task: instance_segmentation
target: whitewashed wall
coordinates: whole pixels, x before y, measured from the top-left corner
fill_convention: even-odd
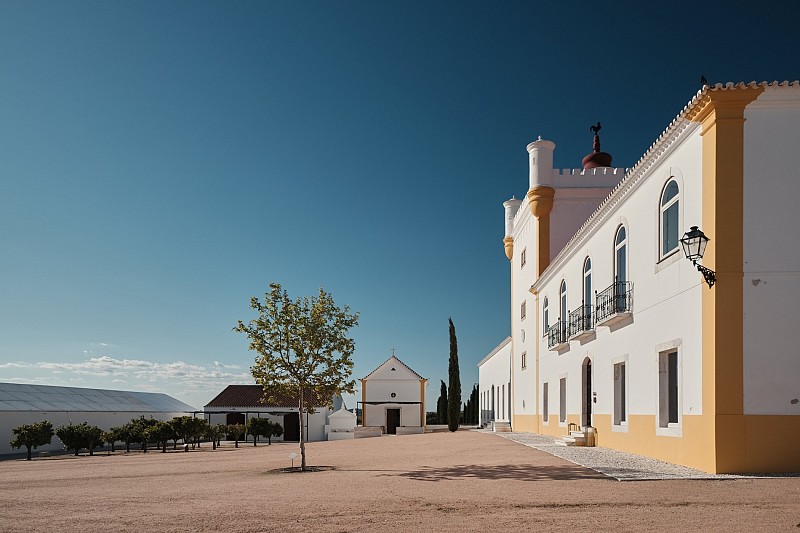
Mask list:
[[[399,402],[422,402],[420,383],[419,379],[368,379],[366,391],[366,402],[389,402],[393,400]],[[420,403],[409,404],[389,403],[379,405],[366,405],[367,412],[366,425],[375,426],[386,424],[386,409],[401,409],[400,426],[421,426],[423,422],[420,418]],[[391,393],[396,395],[393,399]]]
[[[507,338],[488,354],[479,364],[479,376],[480,420],[481,424],[495,420],[510,421],[509,416],[510,406],[508,398],[511,375],[511,338]],[[500,395],[503,390],[506,396]]]
[[[559,353],[548,349],[546,337],[539,336],[539,383],[549,382],[549,424],[558,424],[560,378],[567,378],[567,414],[581,414],[583,397],[581,366],[587,357],[592,361],[593,391],[597,393],[592,413],[613,415],[613,364],[627,361],[628,413],[654,415],[658,413],[658,351],[674,344],[679,346],[680,374],[680,409],[682,413],[700,414],[702,410],[702,380],[700,315],[702,290],[706,289],[701,276],[679,251],[659,262],[659,201],[662,189],[671,175],[676,178],[680,187],[680,236],[692,225],[701,225],[701,142],[698,126],[689,126],[682,137],[621,202],[608,207],[608,213],[583,241],[556,258],[537,285],[540,289],[538,316],[541,321],[541,305],[546,295],[550,300],[550,325],[559,319],[559,290],[562,278],[568,285],[568,310],[573,310],[581,304],[584,260],[588,255],[592,261],[593,290],[601,291],[613,283],[614,238],[619,224],[625,224],[628,237],[628,279],[634,283],[634,304],[632,322],[620,326],[596,328],[596,335],[583,341],[571,341],[568,349]]]
[[[797,326],[798,300],[800,293],[800,247],[798,243],[798,201],[800,197],[800,179],[798,175],[800,139],[800,87],[768,87],[745,111],[744,204],[744,277],[743,281],[744,313],[744,414],[765,415],[800,415],[800,390],[797,383],[800,378],[800,351],[792,334]]]
[[[537,251],[536,237],[537,233],[537,221],[530,211],[529,203],[526,198],[521,206],[514,227],[514,238],[515,242],[513,259],[510,263],[512,288],[511,299],[511,333],[512,341],[509,348],[507,367],[502,378],[508,387],[508,370],[513,373],[512,385],[516,392],[512,396],[511,414],[515,415],[535,413],[535,387],[535,344],[537,335],[535,314],[535,299],[528,290],[536,279]],[[509,420],[509,408],[504,410],[495,410],[498,419]],[[521,309],[524,301],[526,309],[526,318],[522,318]],[[523,250],[527,254],[524,266],[521,261]],[[526,354],[526,367],[522,368],[523,353]],[[499,384],[503,381],[493,380]]]

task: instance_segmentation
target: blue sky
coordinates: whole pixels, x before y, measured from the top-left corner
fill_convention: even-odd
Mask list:
[[[431,381],[427,395],[435,403],[439,379],[447,379],[449,316],[457,327],[464,394],[477,379],[476,363],[509,333],[509,266],[503,252],[503,201],[527,190],[527,144],[540,135],[556,142],[555,166],[576,168],[592,146],[588,126],[601,119],[603,149],[614,154],[614,166],[631,167],[698,89],[701,73],[712,82],[797,79],[800,73],[794,22],[799,14],[794,2],[725,2],[712,9],[680,2],[658,7],[640,3],[428,2],[2,2],[0,13],[0,381],[8,381],[165,392],[200,408],[227,384],[248,382],[252,357],[244,337],[230,331],[238,319],[250,319],[249,297],[263,294],[269,282],[280,282],[294,295],[311,295],[321,286],[362,315],[356,337],[355,377],[363,377],[392,353]]]

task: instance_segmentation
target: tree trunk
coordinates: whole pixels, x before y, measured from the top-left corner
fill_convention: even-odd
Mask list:
[[[79,448],[76,447],[75,450],[76,450],[75,452],[75,456],[79,456]]]
[[[130,441],[126,441],[126,452],[130,453]]]
[[[164,440],[162,451],[162,453],[166,453],[167,444],[167,440]]]
[[[238,436],[235,440],[235,448],[238,448]]]
[[[27,445],[27,460],[30,461],[32,460],[32,445]]]
[[[301,457],[301,471],[306,471],[307,462],[306,464],[305,443],[305,435],[304,412],[304,391],[301,386],[299,389],[299,420],[300,426],[299,430]]]

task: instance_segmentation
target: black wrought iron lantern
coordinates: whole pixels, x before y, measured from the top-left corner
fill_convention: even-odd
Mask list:
[[[697,226],[693,226],[684,235],[680,240],[686,258],[690,260],[702,274],[709,287],[712,287],[716,281],[715,272],[697,263],[697,261],[703,257],[709,239]]]

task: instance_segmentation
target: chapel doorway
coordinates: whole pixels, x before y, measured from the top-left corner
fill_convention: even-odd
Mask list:
[[[387,434],[396,434],[397,427],[400,426],[400,409],[386,409],[386,428]]]

